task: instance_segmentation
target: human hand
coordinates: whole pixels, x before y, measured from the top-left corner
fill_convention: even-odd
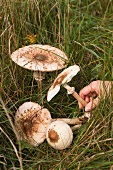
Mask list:
[[[110,91],[112,86],[112,82],[108,81],[104,81],[99,80],[91,82],[88,86],[85,86],[82,90],[81,89],[79,93],[80,97],[84,99],[87,103],[87,105],[85,107],[85,111],[91,111],[93,109],[99,104],[100,98],[105,98],[106,94],[109,94]],[[78,103],[79,107],[81,110],[84,106],[79,102]],[[90,95],[94,93],[95,92],[96,94],[96,98],[92,98],[94,97]]]

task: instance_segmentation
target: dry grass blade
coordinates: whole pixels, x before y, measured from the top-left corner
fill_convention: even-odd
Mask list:
[[[10,116],[3,101],[1,97],[0,96],[0,101],[4,110],[9,121],[12,127],[18,142],[19,146],[19,154],[18,156],[18,152],[15,146],[12,141],[9,137],[0,126],[0,129],[5,135],[9,140],[13,147],[17,157],[19,161],[21,170],[23,170],[22,159],[21,149],[21,145],[19,139],[19,137],[14,125]]]
[[[19,137],[14,125],[12,120],[8,112],[8,110],[7,110],[5,105],[1,97],[0,96],[0,101],[4,110],[9,121],[12,127],[18,141],[19,141]]]
[[[14,150],[20,164],[20,168],[22,168],[19,170],[23,170],[22,161],[20,156],[19,155],[16,147],[10,138],[2,128],[3,127],[0,127],[0,131],[5,135],[10,142]]]

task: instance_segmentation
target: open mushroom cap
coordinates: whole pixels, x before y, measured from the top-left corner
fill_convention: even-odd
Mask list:
[[[51,123],[48,127],[46,133],[46,139],[50,146],[54,148],[54,149],[58,149],[59,150],[65,149],[72,143],[73,137],[73,133],[69,125],[66,123],[62,121],[55,121]]]
[[[75,65],[71,66],[62,71],[57,77],[54,81],[47,94],[47,101],[49,101],[59,92],[60,88],[61,85],[64,84],[65,84],[71,81],[71,80],[80,70],[79,66],[78,65]]]
[[[20,137],[20,139],[21,139],[28,142],[30,144],[34,146],[38,146],[40,144],[45,140],[46,136],[46,129],[51,122],[51,116],[49,110],[45,108],[41,108],[41,107],[38,103],[30,102],[26,102],[20,106],[17,111],[15,115],[15,126]]]
[[[49,45],[33,44],[34,45],[29,45],[22,48],[17,49],[16,51],[11,54],[11,59],[17,64],[22,67],[30,70],[39,71],[45,72],[58,70],[62,69],[66,67],[66,62],[68,58],[67,57],[64,52],[57,48],[53,47]]]

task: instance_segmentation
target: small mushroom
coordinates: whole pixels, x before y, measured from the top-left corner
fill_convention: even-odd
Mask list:
[[[26,141],[30,144],[34,146],[37,146],[43,142],[45,142],[44,141],[46,137],[46,130],[48,126],[51,122],[51,116],[49,110],[45,108],[41,108],[41,107],[38,103],[30,102],[25,102],[19,107],[15,115],[15,126],[19,135],[20,139]]]
[[[22,48],[17,49],[16,51],[11,54],[11,59],[17,64],[22,67],[27,69],[35,71],[33,75],[35,79],[38,83],[39,91],[42,92],[42,82],[41,84],[43,77],[44,79],[45,72],[51,72],[53,71],[62,69],[66,67],[66,62],[68,58],[67,57],[64,52],[57,48],[53,47],[49,45],[33,44],[34,45],[29,45]]]
[[[55,121],[51,123],[47,128],[46,135],[46,139],[49,145],[55,149],[61,150],[65,149],[70,146],[71,142],[72,144],[73,137],[73,133],[69,125],[62,121]]]
[[[54,81],[48,92],[47,97],[47,101],[49,101],[59,92],[61,84],[62,86],[63,84],[63,87],[67,89],[69,95],[70,94],[71,94],[79,101],[85,106],[87,105],[86,101],[83,100],[75,91],[74,87],[70,87],[67,83],[71,81],[71,80],[80,70],[79,66],[78,65],[75,65],[71,66],[62,71],[57,77]]]

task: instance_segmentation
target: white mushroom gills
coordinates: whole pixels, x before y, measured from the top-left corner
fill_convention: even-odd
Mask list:
[[[66,123],[62,121],[55,121],[51,123],[47,128],[46,135],[46,139],[49,145],[55,149],[61,150],[65,149],[70,146],[71,142],[72,144],[73,137],[73,133],[69,125]]]
[[[41,108],[41,107],[38,103],[30,102],[26,102],[22,104],[18,109],[15,116],[15,126],[20,137],[20,140],[23,140],[34,146],[38,146],[39,144],[43,143],[46,137],[46,130],[48,126],[51,122],[51,116],[49,110],[45,108]]]

